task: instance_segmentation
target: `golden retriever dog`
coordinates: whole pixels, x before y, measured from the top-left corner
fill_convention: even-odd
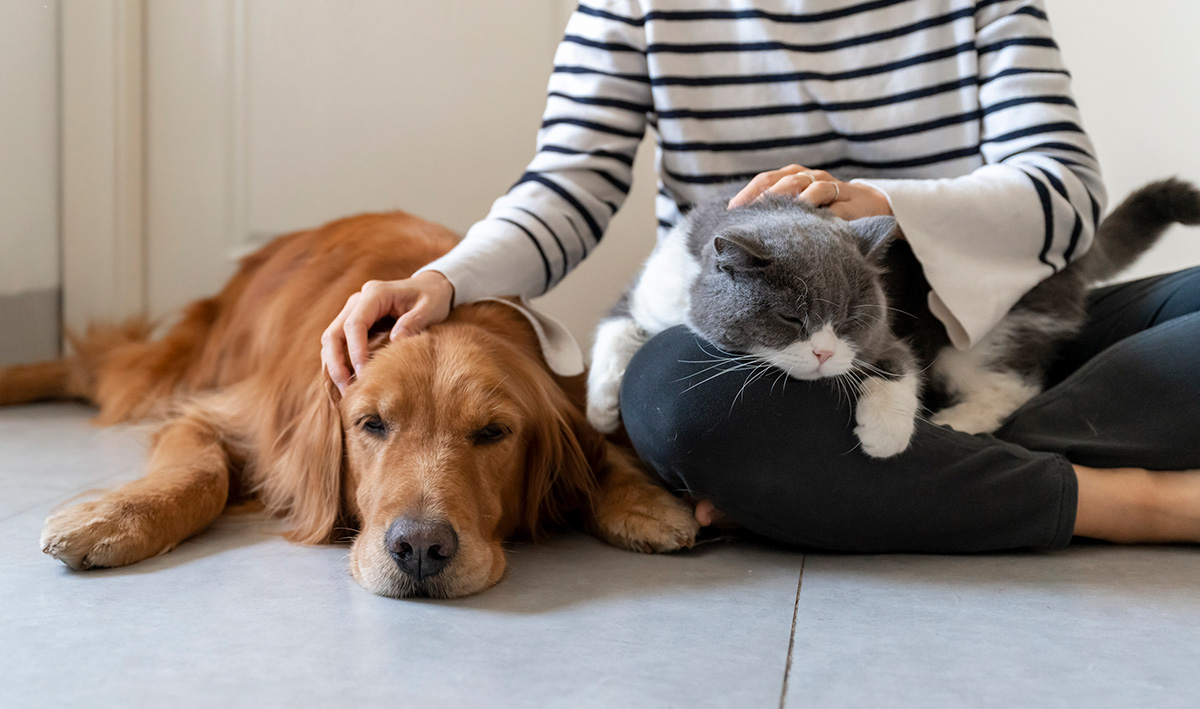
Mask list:
[[[193,303],[162,339],[151,340],[145,324],[90,328],[66,360],[0,369],[0,406],[47,399],[85,399],[99,407],[98,424],[157,421],[146,477],[49,516],[40,541],[45,552],[75,569],[122,566],[161,554],[204,529],[231,501],[255,498],[286,522],[288,539],[309,545],[353,539],[349,559],[352,577],[367,590],[386,596],[460,597],[498,583],[505,571],[504,540],[534,536],[545,526],[575,520],[612,545],[656,553],[692,546],[698,527],[688,506],[649,480],[632,455],[591,429],[582,414],[583,379],[554,376],[545,362],[534,329],[518,311],[502,303],[486,302],[458,307],[449,320],[411,338],[373,337],[371,361],[341,397],[323,372],[319,349],[320,333],[365,281],[401,279],[454,246],[458,237],[443,227],[400,212],[353,217],[277,239],[248,257],[218,296]]]

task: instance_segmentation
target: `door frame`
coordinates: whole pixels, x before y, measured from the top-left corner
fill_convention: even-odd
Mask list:
[[[79,331],[93,320],[125,318],[145,311],[144,150],[144,32],[145,0],[68,0],[61,5],[60,63],[61,69],[61,198],[63,319],[65,327]]]

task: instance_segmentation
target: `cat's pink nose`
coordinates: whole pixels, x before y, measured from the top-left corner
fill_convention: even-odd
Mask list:
[[[829,350],[819,349],[814,348],[813,353],[818,360],[819,366],[824,364],[829,359],[833,356],[834,352]]]

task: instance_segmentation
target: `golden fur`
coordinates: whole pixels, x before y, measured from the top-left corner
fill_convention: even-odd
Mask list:
[[[247,258],[219,295],[192,304],[163,338],[149,341],[146,323],[91,328],[64,361],[0,369],[0,406],[42,399],[83,398],[99,406],[98,423],[113,424],[149,419],[161,422],[153,443],[146,477],[48,517],[42,539],[43,550],[77,569],[126,565],[162,553],[205,528],[234,498],[257,497],[269,511],[286,519],[289,539],[314,545],[354,537],[349,561],[354,579],[376,594],[454,597],[476,592],[500,581],[506,565],[501,543],[577,513],[589,529],[615,545],[643,551],[665,551],[691,546],[698,528],[687,506],[647,480],[630,454],[591,430],[582,415],[582,378],[560,379],[547,370],[531,326],[512,308],[493,302],[458,307],[449,320],[418,336],[391,342],[374,337],[372,359],[342,399],[322,371],[319,350],[320,333],[365,281],[401,279],[452,247],[457,237],[442,227],[400,212],[354,217],[278,238]],[[402,572],[384,544],[388,526],[401,515],[447,521],[457,533],[458,552],[440,573],[417,581]],[[503,435],[482,440],[478,432],[489,426]],[[365,421],[381,422],[385,434],[365,428]]]

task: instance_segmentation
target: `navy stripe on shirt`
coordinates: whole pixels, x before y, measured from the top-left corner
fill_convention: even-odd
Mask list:
[[[513,186],[514,188],[527,182],[536,182],[543,185],[554,192],[575,209],[587,225],[595,241],[599,242],[603,236],[603,231],[593,215],[572,195],[564,188],[541,174],[534,172],[525,172]]]
[[[801,104],[749,107],[730,109],[680,109],[660,112],[656,115],[661,119],[712,119],[745,118],[774,115],[807,113],[815,111],[828,112],[850,111],[881,107],[926,98],[976,85],[976,78],[968,77],[959,80],[904,92],[875,99],[827,103],[813,102]]]
[[[630,130],[607,125],[592,121],[569,118],[553,118],[542,121],[541,128],[543,129],[562,124],[572,125],[595,131],[619,136],[639,139],[643,137],[643,132]]]
[[[567,253],[563,244],[557,233],[539,216],[530,210],[523,207],[517,206],[516,209],[530,216],[542,226],[553,238],[561,254],[563,261],[563,272],[558,279],[561,280],[571,268],[570,262]]]
[[[528,237],[535,247],[541,259],[544,269],[544,274],[545,280],[543,288],[543,293],[550,289],[552,280],[551,267],[548,259],[539,241],[535,238],[531,232],[522,225],[510,219],[503,217],[497,217],[497,220],[505,222],[515,226]]]
[[[643,18],[631,18],[581,4],[577,9],[579,13],[639,27],[643,26],[648,21],[683,21],[761,19],[782,23],[815,23],[833,20],[909,2],[912,0],[873,0],[860,4],[829,11],[797,14],[785,13],[774,13],[758,9],[744,10],[699,10],[677,11],[653,11],[646,13]]]
[[[840,159],[819,165],[809,165],[810,168],[828,171],[850,167],[865,169],[876,169],[883,170],[922,167],[980,155],[980,146],[973,146],[930,155],[890,161],[869,161],[850,158]],[[663,172],[674,181],[687,184],[718,184],[729,182],[748,180],[759,173],[747,172],[723,174],[688,174],[676,173],[663,166]]]
[[[635,103],[611,98],[577,96],[558,91],[551,91],[546,94],[550,97],[561,98],[576,104],[602,106],[617,108],[640,114],[650,113],[653,109],[652,105]]]
[[[599,150],[589,151],[576,149],[554,144],[546,144],[539,147],[539,152],[559,153],[561,154],[600,157],[608,158],[616,160],[628,166],[632,166],[633,162],[633,155],[603,150]]]
[[[664,76],[650,79],[651,86],[669,86],[674,85],[697,86],[713,86],[747,84],[779,83],[814,80],[827,81],[841,81],[888,73],[901,69],[942,60],[975,50],[975,42],[967,42],[952,47],[923,54],[894,62],[844,71],[828,73],[810,71],[769,74],[712,76]]]
[[[1058,268],[1048,260],[1048,255],[1053,245],[1054,223],[1053,208],[1049,190],[1040,180],[1030,174],[1026,173],[1034,186],[1043,209],[1045,222],[1045,231],[1043,248],[1039,254],[1038,260],[1051,268],[1053,272],[1057,274]]]
[[[977,121],[989,113],[1016,106],[1034,103],[1066,103],[1074,105],[1068,97],[1025,97],[982,109],[923,122],[884,130],[862,133],[846,133],[833,131],[807,136],[793,136],[750,141],[706,142],[677,142],[660,140],[660,144],[664,150],[683,152],[714,152],[751,151],[811,145],[840,140],[851,142],[872,142],[914,135],[946,127]],[[1009,134],[988,142],[1001,142],[1023,136],[1014,134]],[[1074,124],[1047,124],[1052,131],[1065,130],[1061,126]]]
[[[896,28],[836,41],[814,44],[795,44],[777,41],[736,43],[652,43],[646,47],[646,54],[660,53],[685,54],[773,51],[779,50],[806,53],[823,53],[876,43],[909,35],[921,31],[942,26],[958,20],[972,18],[974,14],[974,9],[963,9]]]

